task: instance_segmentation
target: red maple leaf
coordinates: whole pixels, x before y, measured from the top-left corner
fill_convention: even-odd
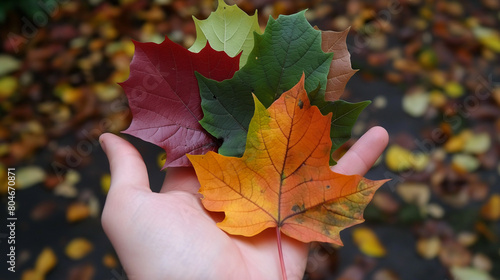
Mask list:
[[[217,150],[218,146],[216,139],[203,129],[199,123],[203,116],[200,104],[201,100],[195,71],[206,77],[219,81],[231,78],[238,69],[239,65],[239,56],[232,58],[223,52],[216,51],[208,45],[198,53],[193,53],[173,42],[167,36],[162,44],[134,42],[136,48],[134,56],[130,66],[130,75],[127,81],[121,83],[129,100],[129,104],[133,117],[131,124],[124,132],[161,147],[166,151],[166,161],[164,167],[190,166],[191,164],[185,155],[188,153],[193,154],[204,154],[209,151]]]

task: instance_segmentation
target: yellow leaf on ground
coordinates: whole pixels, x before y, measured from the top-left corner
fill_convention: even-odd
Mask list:
[[[498,221],[500,218],[500,195],[498,194],[493,194],[483,206],[481,209],[481,216],[486,219],[492,221]]]
[[[76,238],[72,240],[71,240],[69,244],[66,246],[65,251],[66,255],[71,259],[76,260],[82,259],[84,257],[93,250],[93,246],[91,242],[84,238]]]
[[[452,158],[452,167],[457,171],[463,173],[473,172],[479,168],[480,164],[479,160],[475,157],[468,154],[455,154]]]
[[[90,211],[89,207],[85,204],[80,202],[78,202],[71,204],[68,208],[66,214],[66,218],[68,222],[74,222],[82,220],[88,217],[90,213]]]
[[[464,150],[464,152],[475,154],[482,154],[488,151],[491,146],[491,138],[489,134],[487,133],[477,133],[479,134],[474,134],[465,141]]]
[[[456,82],[453,81],[449,82],[445,85],[444,90],[447,95],[453,98],[457,98],[462,96],[465,92],[465,90],[463,86]]]
[[[45,280],[45,275],[40,272],[33,269],[29,269],[24,271],[21,277],[21,280]]]
[[[116,268],[118,266],[118,262],[117,260],[112,254],[108,253],[103,256],[102,262],[104,266],[110,269]]]
[[[368,256],[375,257],[382,257],[386,255],[386,250],[382,244],[379,240],[374,231],[368,228],[364,227],[358,227],[353,230],[353,239],[356,244],[361,252]]]
[[[6,98],[10,97],[16,91],[18,87],[18,80],[15,78],[11,76],[8,76],[0,78],[0,100]]]
[[[418,171],[424,170],[427,166],[430,159],[428,155],[423,153],[416,152],[412,152],[400,146],[396,145],[391,145],[387,150],[385,159],[387,167],[391,170],[396,172],[400,172],[405,171],[411,169]]]
[[[434,236],[433,237],[427,238],[421,238],[417,241],[416,248],[417,251],[419,255],[425,259],[432,259],[434,258],[438,255],[441,248],[441,242],[439,238],[440,237]]]
[[[50,271],[54,268],[57,263],[57,259],[56,255],[52,249],[48,247],[43,249],[43,250],[38,257],[35,263],[35,270],[43,275],[47,274]]]

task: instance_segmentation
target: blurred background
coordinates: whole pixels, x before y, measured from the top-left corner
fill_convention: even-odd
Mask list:
[[[370,127],[380,124],[390,132],[390,144],[383,156],[366,176],[371,179],[392,178],[377,193],[365,212],[366,222],[340,233],[345,245],[341,248],[325,244],[313,244],[304,279],[382,280],[455,279],[500,279],[500,66],[500,0],[414,0],[288,1],[237,1],[238,6],[251,15],[258,9],[259,22],[263,30],[268,18],[308,9],[306,15],[311,24],[323,30],[341,31],[351,26],[347,42],[354,68],[360,70],[350,81],[342,98],[349,101],[369,100],[374,101],[360,117],[353,131],[353,139],[343,146],[339,154],[346,150]],[[16,168],[16,273],[7,271],[8,227],[0,226],[0,279],[128,279],[101,227],[100,216],[110,182],[108,163],[97,141],[98,136],[105,131],[118,133],[128,127],[131,117],[123,90],[116,84],[127,79],[134,48],[131,39],[143,42],[162,42],[165,35],[188,48],[195,40],[195,27],[191,15],[204,20],[216,7],[216,1],[170,0],[88,0],[1,0],[0,5],[0,117],[0,150],[2,218],[7,215],[7,168]],[[120,134],[135,145],[143,156],[149,169],[152,188],[157,191],[163,181],[162,162],[163,150],[135,138]]]

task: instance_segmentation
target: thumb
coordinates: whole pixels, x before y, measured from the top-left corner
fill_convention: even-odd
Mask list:
[[[118,193],[132,195],[138,192],[150,192],[149,181],[146,167],[142,158],[138,151],[127,141],[113,134],[105,133],[100,136],[99,140],[103,149],[107,156],[109,161],[111,173],[111,187],[108,194],[108,200],[111,200]]]
[[[144,201],[144,193],[150,192],[147,171],[146,167],[142,158],[138,152],[130,143],[119,137],[109,133],[104,133],[99,139],[101,146],[108,157],[111,173],[111,186],[107,196],[101,218],[102,227],[118,253],[122,256],[134,256],[133,252],[126,251],[131,247],[127,246],[130,242],[128,235],[122,233],[130,231],[133,224],[133,219],[131,218]],[[125,257],[124,261],[128,260]]]

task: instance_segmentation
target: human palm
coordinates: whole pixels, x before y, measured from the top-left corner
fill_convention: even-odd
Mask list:
[[[111,134],[103,134],[100,140],[110,162],[112,181],[102,217],[103,228],[110,239],[117,253],[129,279],[253,279],[281,279],[281,274],[275,230],[269,229],[253,237],[244,237],[228,235],[216,226],[216,222],[223,218],[223,214],[207,212],[203,207],[198,193],[199,183],[192,168],[169,168],[160,193],[155,193],[150,190],[146,167],[140,155],[131,144],[120,138]],[[344,174],[364,174],[383,151],[387,143],[387,132],[379,126],[368,131],[342,158],[332,170]],[[283,235],[282,240],[283,252],[288,279],[302,279],[307,261],[308,245]]]

